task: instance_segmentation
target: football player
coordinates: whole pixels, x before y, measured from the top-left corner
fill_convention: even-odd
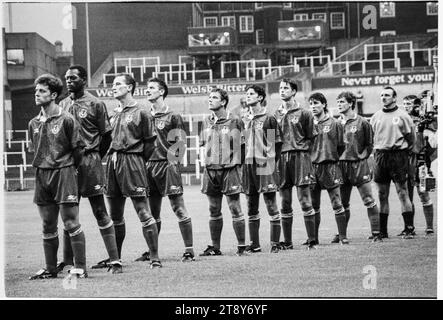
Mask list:
[[[85,247],[85,237],[79,221],[78,196],[78,189],[76,168],[79,164],[84,145],[79,133],[79,127],[72,115],[66,112],[55,102],[63,90],[63,82],[58,78],[49,74],[45,74],[35,79],[35,104],[41,109],[40,113],[29,122],[29,134],[31,138],[30,152],[34,152],[33,165],[36,169],[36,184],[34,196],[34,202],[37,206],[42,221],[43,233],[43,246],[45,257],[46,267],[40,270],[34,275],[29,278],[30,280],[51,278],[57,278],[57,253],[59,245],[59,241],[57,228],[59,211],[65,228],[69,234],[69,240],[71,244],[74,258],[74,268],[70,269],[70,277],[87,278]]]
[[[194,260],[192,225],[191,219],[185,207],[183,196],[183,189],[180,168],[180,163],[182,158],[185,153],[186,143],[186,134],[184,130],[184,123],[180,114],[171,110],[164,100],[168,93],[168,88],[165,82],[158,78],[150,78],[147,83],[147,98],[151,106],[151,113],[154,119],[154,127],[157,138],[154,145],[154,151],[146,164],[149,196],[148,197],[149,203],[153,217],[156,219],[158,232],[160,233],[161,227],[161,220],[160,215],[162,200],[163,196],[168,196],[172,208],[178,220],[179,227],[185,246],[185,251],[182,257],[182,262],[190,262]],[[145,252],[135,261],[142,261],[149,260],[149,252]]]

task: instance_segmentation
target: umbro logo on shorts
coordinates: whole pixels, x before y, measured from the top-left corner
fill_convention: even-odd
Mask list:
[[[103,187],[100,185],[95,185],[94,188],[95,190],[99,190]]]
[[[232,190],[236,190],[240,187],[238,186],[231,186],[230,189]]]
[[[173,185],[171,185],[170,188],[172,190],[177,190],[181,189],[181,187]]]
[[[145,188],[141,187],[136,187],[135,191],[137,192],[141,192],[145,191]]]
[[[364,174],[363,179],[368,179],[370,177],[366,175],[365,176]]]
[[[340,183],[340,180],[339,179],[335,179],[334,182],[335,183]]]
[[[268,184],[267,188],[268,186],[268,189],[275,189],[276,187],[276,185],[274,184]]]
[[[77,196],[75,195],[68,195],[66,199],[70,201],[74,201],[77,200]]]

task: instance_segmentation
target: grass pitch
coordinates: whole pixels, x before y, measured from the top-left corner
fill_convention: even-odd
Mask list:
[[[269,253],[269,221],[262,198],[260,203],[261,221],[260,235],[263,252],[240,257],[235,256],[236,246],[231,217],[225,199],[223,205],[224,226],[222,236],[222,256],[212,257],[196,257],[196,262],[182,263],[180,259],[184,249],[176,219],[170,207],[168,199],[164,199],[162,213],[162,227],[159,242],[159,252],[164,268],[151,270],[148,262],[133,262],[146,248],[139,223],[130,200],[127,201],[125,215],[127,230],[123,250],[124,274],[110,275],[104,270],[88,270],[89,278],[67,284],[64,280],[65,272],[56,279],[29,281],[28,277],[45,265],[41,236],[41,223],[36,207],[32,202],[33,191],[5,193],[5,267],[5,293],[7,297],[52,298],[97,298],[120,297],[165,298],[287,298],[310,297],[437,297],[437,236],[424,238],[425,223],[422,209],[417,197],[415,222],[417,234],[416,239],[404,240],[395,236],[402,228],[403,224],[396,192],[392,186],[390,199],[391,209],[389,224],[390,238],[381,243],[370,243],[367,237],[370,233],[366,209],[359,198],[358,191],[354,190],[351,199],[351,218],[348,230],[350,243],[347,247],[329,243],[336,230],[336,225],[327,193],[322,193],[320,244],[317,250],[308,251],[300,244],[307,238],[298,202],[294,204],[295,213],[293,228],[294,249],[274,254]],[[201,194],[198,186],[185,186],[185,202],[193,222],[195,254],[202,252],[210,242],[208,222],[208,204],[205,196]],[[106,257],[105,248],[87,200],[83,199],[80,205],[80,221],[86,234],[87,264],[90,265]],[[242,210],[246,213],[246,199],[242,194]],[[436,193],[432,193],[431,197],[436,209],[437,205]],[[58,259],[62,257],[61,240]],[[59,234],[63,228],[60,220]]]

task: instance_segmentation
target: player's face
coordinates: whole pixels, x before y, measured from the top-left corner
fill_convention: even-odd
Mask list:
[[[280,82],[279,92],[280,96],[283,101],[287,101],[291,99],[296,93],[296,91],[292,89],[289,83],[285,82]]]
[[[56,93],[51,93],[47,85],[39,84],[37,84],[35,88],[35,100],[36,106],[40,107],[48,105],[54,100],[56,99],[57,95]]]
[[[148,82],[147,89],[147,97],[148,101],[153,102],[154,102],[164,95],[164,90],[160,88],[160,85],[156,82]]]
[[[247,106],[255,106],[261,103],[262,97],[257,94],[259,93],[256,92],[251,88],[247,90],[246,95],[246,102]]]
[[[208,101],[209,109],[213,111],[217,110],[224,106],[225,105],[225,101],[224,100],[222,101],[221,97],[219,92],[211,92],[209,95]]]
[[[346,113],[351,107],[351,103],[350,103],[344,98],[339,98],[341,99],[337,99],[337,103],[338,111],[341,113]]]
[[[405,111],[409,113],[410,111],[411,113],[414,103],[413,105],[413,101],[406,99],[403,100],[403,105],[405,109]]]
[[[322,115],[324,113],[324,109],[325,105],[319,101],[314,99],[312,99],[309,101],[312,113],[317,117]]]
[[[392,95],[394,95],[392,90],[390,89],[384,89],[381,94],[381,99],[383,106],[387,107],[391,105],[396,102],[396,98]]]
[[[119,76],[114,79],[112,87],[112,91],[114,96],[114,98],[119,99],[126,97],[127,94],[131,92],[131,86],[127,84],[126,83],[125,79],[123,76]]]
[[[74,93],[78,92],[84,89],[85,84],[86,84],[84,79],[83,79],[79,76],[79,72],[76,68],[72,70],[68,70],[65,75],[65,78],[67,86],[68,91]]]

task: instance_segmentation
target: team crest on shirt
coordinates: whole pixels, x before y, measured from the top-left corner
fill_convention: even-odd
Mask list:
[[[79,118],[86,118],[87,114],[87,110],[85,109],[80,109],[80,110],[78,114]]]
[[[352,133],[355,133],[357,130],[357,126],[353,126],[350,128],[350,132]]]
[[[161,120],[158,120],[157,123],[157,128],[160,130],[164,129],[165,125],[165,121]]]
[[[51,131],[53,134],[57,134],[60,130],[60,126],[56,124],[56,125],[53,126],[51,130]]]
[[[323,127],[323,131],[324,133],[328,133],[331,129],[332,128],[328,125]]]
[[[255,129],[256,129],[260,130],[263,129],[263,121],[259,121],[255,123]]]
[[[290,123],[297,124],[299,122],[299,118],[295,116],[293,116],[294,117],[291,117],[290,121],[292,122]]]
[[[400,120],[400,118],[398,117],[393,117],[392,122],[395,126],[396,125],[399,124]]]
[[[229,132],[229,128],[226,126],[225,126],[221,129],[221,133],[223,134],[227,134]]]
[[[128,114],[130,115],[127,115],[125,119],[126,123],[128,123],[132,122],[133,118],[132,114]]]

